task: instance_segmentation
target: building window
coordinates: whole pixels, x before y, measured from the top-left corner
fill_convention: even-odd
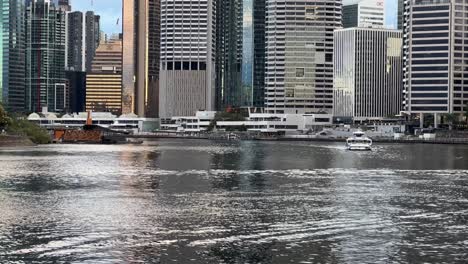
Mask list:
[[[305,75],[305,69],[303,68],[296,68],[296,77],[299,78],[303,78]]]
[[[315,20],[316,18],[317,11],[318,7],[306,7],[305,11],[305,15],[306,19],[311,20]]]

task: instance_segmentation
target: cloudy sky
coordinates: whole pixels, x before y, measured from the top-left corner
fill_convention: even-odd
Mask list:
[[[101,25],[103,29],[106,33],[116,33],[121,31],[121,12],[122,8],[121,6],[122,0],[71,0],[73,10],[79,10],[83,11],[92,10],[101,16]],[[386,10],[387,16],[386,20],[387,26],[392,27],[396,27],[397,5],[397,0],[386,0]],[[119,25],[116,24],[118,19],[120,19]]]

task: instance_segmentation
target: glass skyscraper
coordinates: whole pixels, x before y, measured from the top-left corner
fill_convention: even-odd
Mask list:
[[[216,106],[217,110],[223,110],[230,106],[238,106],[241,104],[242,70],[242,44],[243,38],[242,29],[243,25],[242,16],[242,0],[217,0],[216,7],[223,7],[217,9],[216,18]]]
[[[265,49],[265,0],[243,0],[243,20],[242,65],[242,106],[248,106],[263,107],[264,103]]]
[[[47,107],[49,111],[60,112],[66,110],[66,87],[65,64],[66,29],[65,12],[59,8],[53,3],[46,0],[37,0],[29,3],[26,13],[26,101],[28,111],[42,111],[42,107]]]
[[[398,4],[397,19],[397,29],[402,30],[403,28],[403,22],[404,4],[403,0],[398,0]]]
[[[0,39],[0,102],[4,104],[8,110],[16,112],[21,112],[25,110],[24,94],[25,84],[25,69],[24,65],[25,59],[25,31],[24,16],[25,8],[24,1],[18,0],[2,0],[0,3],[0,31],[2,35]]]
[[[239,107],[242,106],[263,106],[264,100],[265,40],[265,0],[218,0],[217,5],[217,21],[216,25],[217,33],[216,69],[217,75],[216,83],[217,95],[217,106],[218,110],[222,110],[229,106]]]

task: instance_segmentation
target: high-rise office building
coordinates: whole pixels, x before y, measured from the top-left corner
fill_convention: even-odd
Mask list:
[[[71,11],[71,7],[70,2],[69,0],[56,0],[54,1],[50,1],[55,3],[55,1],[58,5],[58,8],[65,12],[69,12]]]
[[[386,29],[358,28],[349,28],[347,29],[338,29],[334,33],[334,116],[344,119],[353,119],[354,121],[372,119],[381,119],[399,114],[402,109],[402,35],[401,31]]]
[[[242,55],[243,33],[243,0],[217,0],[215,5],[224,7],[217,10],[216,23],[216,54],[215,58],[216,64],[216,109],[220,111],[232,106],[237,107],[241,105],[242,89]]]
[[[115,114],[120,114],[122,110],[122,39],[113,39],[106,43],[101,43],[96,51],[96,54],[93,60],[91,71],[86,73],[86,111],[105,112],[111,112]]]
[[[67,64],[66,69],[74,71],[90,71],[93,58],[100,41],[100,17],[96,15],[91,11],[89,11],[84,14],[79,11],[67,13]]]
[[[85,71],[90,71],[92,66],[92,62],[96,52],[97,47],[99,46],[100,40],[100,16],[96,15],[93,11],[87,11],[85,14],[85,41],[86,45],[85,52],[85,60],[86,58],[85,67]]]
[[[66,88],[65,67],[66,25],[65,12],[58,8],[54,3],[47,0],[36,0],[30,2],[27,8],[26,16],[26,102],[28,111],[42,111],[42,107],[47,107],[49,111],[58,112],[62,112],[67,108],[66,101],[67,92]]]
[[[83,13],[79,11],[67,13],[67,33],[66,62],[66,66],[67,70],[74,71],[79,71],[84,72],[86,68],[86,35],[84,19]]]
[[[397,28],[398,30],[402,30],[403,28],[403,23],[404,5],[404,0],[398,0],[397,20]]]
[[[468,5],[467,1],[449,0],[405,0],[404,21],[404,78],[405,110],[410,114],[432,114],[436,115],[444,113],[462,113],[468,101],[468,77],[466,63],[468,62],[464,58],[468,57],[468,42],[464,39],[468,22],[464,17],[468,16]]]
[[[252,84],[252,94],[250,106],[259,107],[265,107],[265,74],[266,52],[266,0],[249,0],[252,4],[253,9],[252,14],[253,15],[251,27],[253,31],[250,36],[253,40],[250,47],[253,51],[253,56],[252,71],[248,78],[251,78]],[[249,17],[244,16],[244,24],[247,18]],[[247,79],[249,84],[250,83],[250,79]]]
[[[210,0],[200,0],[176,1],[162,0],[161,5],[161,65],[160,88],[160,117],[184,116],[192,115],[198,110],[215,110],[215,53],[216,13],[215,2]]]
[[[125,114],[134,113],[139,116],[152,117],[158,117],[159,103],[159,84],[160,46],[161,0],[123,0],[123,76],[122,83],[123,87],[122,112]]]
[[[222,7],[217,9],[216,30],[216,87],[217,109],[221,110],[231,106],[253,106],[262,107],[264,103],[265,45],[265,0],[217,0],[216,5]]]
[[[270,113],[300,113],[323,112],[331,113],[333,106],[333,31],[342,26],[342,7],[341,0],[312,0],[308,1],[290,0],[282,1],[268,0],[266,8],[266,45],[266,79],[265,83],[266,111]]]
[[[354,27],[379,28],[383,28],[385,24],[385,4],[384,0],[343,0],[343,27],[346,28]]]
[[[24,65],[25,59],[25,23],[24,18],[25,8],[24,1],[18,0],[2,0],[0,3],[0,30],[1,34],[0,45],[0,101],[8,110],[16,112],[21,112],[25,110],[24,92],[25,88],[25,69]]]
[[[265,67],[265,0],[217,0],[217,5],[223,8],[217,8],[216,29],[216,107],[219,111],[230,106],[256,106],[261,107],[264,105]]]

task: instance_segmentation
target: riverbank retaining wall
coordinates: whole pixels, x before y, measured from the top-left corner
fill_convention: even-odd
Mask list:
[[[33,146],[35,145],[31,140],[26,137],[22,136],[2,135],[0,135],[0,147],[14,147],[29,146]]]

